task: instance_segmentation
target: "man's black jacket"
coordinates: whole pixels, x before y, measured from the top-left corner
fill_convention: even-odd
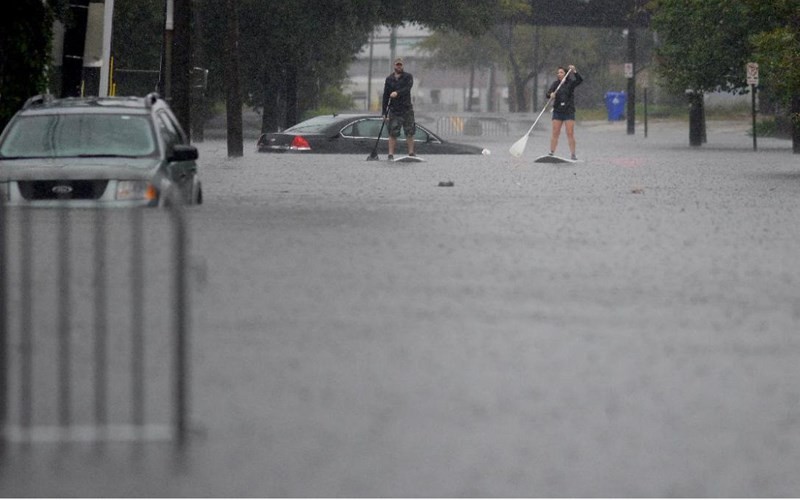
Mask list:
[[[392,92],[396,91],[398,95],[391,100],[391,111],[401,113],[413,109],[411,97],[411,91],[413,84],[413,77],[410,73],[401,72],[398,79],[393,72],[386,78],[384,88],[382,110],[382,114],[386,115],[389,96]]]

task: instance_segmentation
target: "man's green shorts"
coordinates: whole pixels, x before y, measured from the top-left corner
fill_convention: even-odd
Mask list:
[[[413,137],[415,133],[415,118],[413,109],[402,112],[391,112],[388,127],[390,136],[395,138],[399,137],[401,128],[403,128],[406,137]]]

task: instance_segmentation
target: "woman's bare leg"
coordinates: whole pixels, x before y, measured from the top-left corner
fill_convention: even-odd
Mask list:
[[[574,133],[575,121],[573,120],[566,120],[566,132],[568,140],[569,149],[572,156],[575,156],[576,150],[576,142],[574,137]]]
[[[552,133],[550,145],[550,152],[555,153],[558,143],[562,125],[563,121],[561,120],[552,120]]]

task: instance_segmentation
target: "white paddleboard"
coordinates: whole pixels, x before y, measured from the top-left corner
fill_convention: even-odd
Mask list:
[[[539,163],[577,163],[581,160],[574,160],[553,155],[545,155],[537,158],[534,162]]]
[[[402,156],[394,159],[393,162],[401,162],[414,163],[422,162],[426,161],[422,158],[418,156]]]

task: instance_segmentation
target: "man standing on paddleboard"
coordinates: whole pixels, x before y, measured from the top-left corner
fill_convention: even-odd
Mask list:
[[[404,70],[403,60],[399,58],[394,61],[393,73],[386,78],[383,95],[383,102],[384,120],[388,120],[389,137],[388,142],[388,159],[393,160],[398,137],[402,126],[405,133],[409,157],[415,157],[414,146],[415,120],[411,94],[413,83],[413,76]]]

